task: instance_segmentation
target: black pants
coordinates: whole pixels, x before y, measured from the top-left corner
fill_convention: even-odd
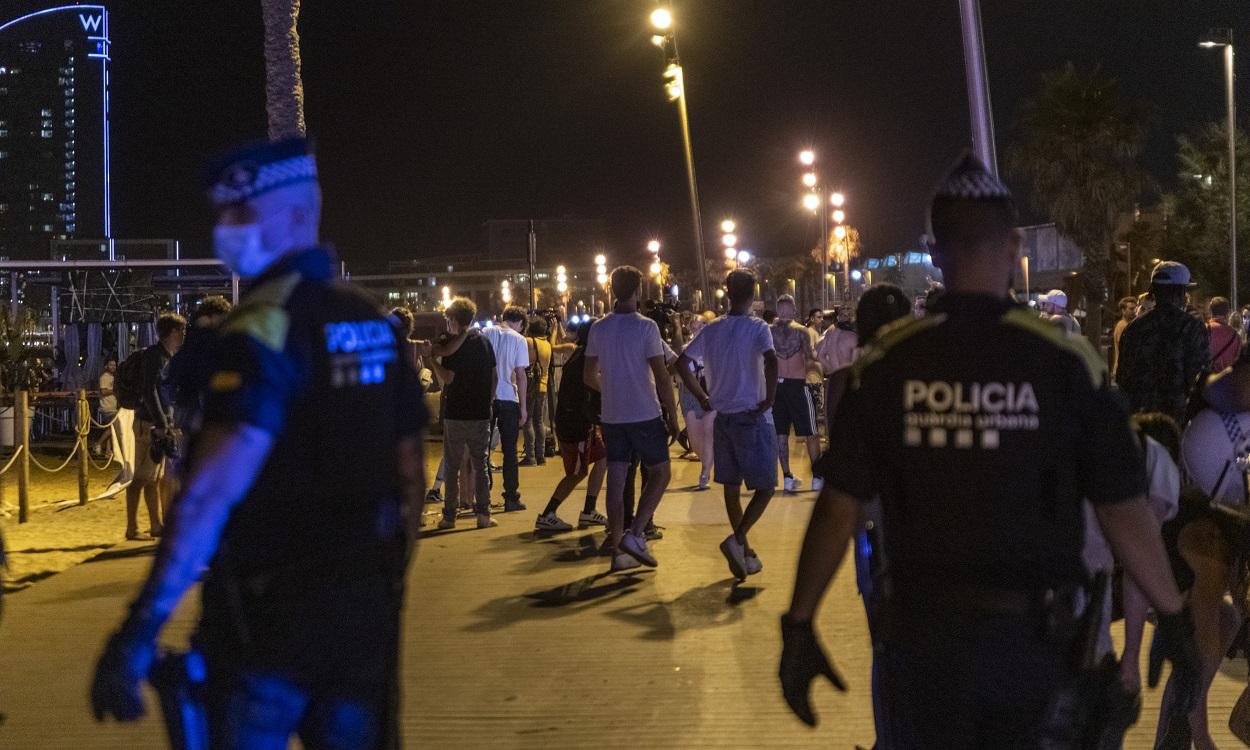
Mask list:
[[[520,496],[518,491],[519,479],[517,444],[520,428],[520,412],[518,402],[495,400],[493,415],[495,426],[499,431],[503,458],[503,497],[505,505],[516,502]]]
[[[888,638],[875,659],[881,700],[873,702],[884,709],[886,716],[877,717],[877,724],[885,728],[887,737],[877,739],[881,750],[1007,750],[1042,747],[1040,736],[1054,697],[1073,680],[1069,646],[1049,642],[1042,637],[1039,619],[1001,616],[986,616],[957,623],[917,622],[914,627],[905,625]]]

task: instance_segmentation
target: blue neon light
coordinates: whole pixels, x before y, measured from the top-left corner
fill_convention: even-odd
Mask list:
[[[85,5],[64,5],[35,11],[0,24],[0,32],[18,24],[42,16],[60,12],[77,12],[84,32],[100,31],[101,36],[87,36],[89,40],[97,42],[98,54],[87,54],[88,59],[99,59],[101,64],[103,87],[102,115],[103,147],[103,166],[104,238],[109,241],[110,252],[109,259],[114,259],[111,226],[111,155],[110,140],[108,67],[110,48],[108,14],[104,5],[87,4]],[[86,17],[92,12],[99,12],[99,17]]]

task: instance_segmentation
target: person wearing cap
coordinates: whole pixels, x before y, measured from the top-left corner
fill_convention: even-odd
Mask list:
[[[1046,294],[1046,300],[1049,307],[1049,322],[1058,326],[1069,332],[1075,334],[1080,332],[1080,327],[1068,310],[1068,299],[1066,293],[1059,289],[1054,289]]]
[[[1087,696],[1076,693],[1077,597],[1087,582],[1082,557],[1083,499],[1088,499],[1114,554],[1157,611],[1160,637],[1155,659],[1170,658],[1183,700],[1192,701],[1199,675],[1190,619],[1171,575],[1157,523],[1145,503],[1146,476],[1127,411],[1110,387],[1104,362],[1086,341],[1039,320],[1010,300],[1008,284],[1022,245],[1010,192],[973,157],[966,156],[940,185],[930,208],[932,256],[943,272],[946,291],[921,320],[903,319],[883,328],[855,363],[832,424],[832,443],[840,447],[821,458],[826,484],[814,508],[801,552],[790,609],[782,618],[783,651],[779,670],[783,695],[800,720],[814,726],[809,683],[819,675],[845,690],[845,684],[821,649],[812,623],[821,598],[836,572],[859,521],[861,504],[879,495],[889,564],[882,586],[874,652],[889,734],[883,745],[914,750],[995,747],[1075,747],[1074,733],[1086,729],[1068,715],[1047,710],[1054,705],[1084,705]]]
[[[1117,382],[1127,397],[1133,411],[1161,411],[1184,425],[1188,402],[1209,370],[1211,354],[1207,327],[1185,311],[1187,290],[1190,284],[1190,272],[1183,264],[1164,260],[1154,267],[1151,278],[1151,293],[1155,301],[1154,308],[1135,318],[1125,329],[1120,341]]]
[[[421,517],[424,478],[421,435],[426,416],[416,373],[402,351],[400,334],[370,296],[336,278],[337,260],[319,241],[321,202],[315,160],[305,140],[297,138],[242,149],[214,168],[210,196],[218,214],[213,243],[216,256],[248,283],[248,291],[221,326],[222,341],[212,352],[201,428],[192,436],[187,476],[150,572],[119,629],[110,637],[97,666],[90,696],[94,715],[132,722],[145,712],[140,686],[157,661],[156,637],[184,594],[204,574],[200,623],[191,643],[207,665],[203,695],[208,737],[201,746],[229,748],[286,747],[286,736],[298,734],[305,747],[370,748],[388,746],[397,734],[398,654],[404,571],[413,551]]]

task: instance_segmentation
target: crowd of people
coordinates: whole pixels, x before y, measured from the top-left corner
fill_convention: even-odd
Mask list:
[[[946,286],[915,306],[897,286],[867,288],[854,309],[800,311],[787,295],[765,310],[750,269],[727,274],[723,315],[645,301],[642,271],[627,265],[611,271],[611,312],[584,323],[509,306],[488,326],[471,300],[457,297],[445,307],[446,333],[414,343],[404,309],[385,315],[363,294],[333,278],[333,256],[318,245],[319,192],[308,144],[295,139],[248,150],[227,159],[212,186],[218,255],[252,283],[240,307],[203,327],[163,316],[157,346],[118,366],[112,387],[122,408],[133,398],[149,459],[128,508],[161,476],[175,478],[167,524],[157,492],[148,509],[161,545],[148,579],[101,658],[91,696],[96,714],[132,720],[144,711],[139,685],[154,672],[157,632],[205,567],[203,613],[195,643],[209,665],[201,707],[203,728],[222,747],[258,747],[296,733],[313,746],[376,747],[395,739],[402,575],[419,537],[426,504],[442,504],[438,530],[455,529],[463,510],[480,530],[496,526],[494,511],[521,512],[520,471],[558,455],[564,472],[533,522],[539,534],[571,531],[561,505],[586,481],[577,527],[606,529],[602,551],[612,573],[657,565],[655,513],[671,483],[674,442],[699,464],[698,491],[721,485],[728,533],[718,547],[732,576],[742,582],[765,567],[750,534],[777,493],[816,492],[790,605],[780,622],[782,696],[801,720],[816,724],[808,694],[817,676],[846,689],[812,625],[823,595],[850,548],[874,646],[874,718],[879,748],[1115,747],[1141,707],[1139,660],[1147,620],[1155,623],[1148,682],[1172,664],[1158,725],[1159,748],[1212,747],[1204,696],[1225,653],[1246,646],[1246,425],[1236,415],[1250,411],[1250,358],[1227,302],[1214,297],[1197,316],[1187,268],[1159,262],[1146,297],[1126,303],[1112,338],[1111,366],[1080,333],[1062,292],[1046,294],[1037,309],[1015,303],[1007,286],[1022,247],[1010,192],[972,156],[962,159],[940,183],[929,209],[931,251]],[[426,486],[422,436],[427,388],[440,390],[441,458],[436,479]],[[1235,732],[1250,739],[1250,699],[1242,699],[1231,720]],[[1125,618],[1125,645],[1117,660],[1108,633],[1113,617]],[[790,456],[792,435],[806,448],[806,460]]]

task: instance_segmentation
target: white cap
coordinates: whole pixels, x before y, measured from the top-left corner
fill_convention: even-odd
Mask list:
[[[1045,295],[1047,302],[1059,309],[1066,310],[1068,305],[1068,300],[1066,294],[1061,290],[1057,289],[1053,289]]]

